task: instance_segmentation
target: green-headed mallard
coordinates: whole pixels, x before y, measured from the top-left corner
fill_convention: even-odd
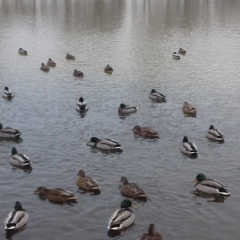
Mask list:
[[[82,72],[79,70],[75,69],[73,75],[73,76],[78,77],[83,77],[84,76],[83,72]]]
[[[176,52],[173,52],[173,56],[172,54],[173,59],[179,60],[180,59],[180,55]]]
[[[185,136],[184,135],[183,141],[180,147],[180,150],[184,153],[190,156],[194,156],[198,155],[198,150],[195,144],[196,143],[190,142],[189,142],[187,137]]]
[[[88,107],[87,104],[81,96],[79,99],[79,102],[77,102],[77,106],[76,110],[81,113],[83,113],[87,111],[88,111]]]
[[[141,235],[141,236],[136,239],[137,240],[162,240],[162,236],[155,228],[154,224],[150,224],[148,229],[148,233],[145,233]]]
[[[132,202],[128,199],[126,199],[122,201],[120,205],[120,209],[116,210],[111,217],[110,216],[108,227],[106,227],[110,230],[118,231],[126,228],[130,226],[134,223],[135,217],[135,216],[130,207],[134,208],[138,208],[136,206],[132,204]]]
[[[76,183],[77,186],[81,189],[85,191],[92,192],[100,192],[100,188],[98,182],[93,178],[89,176],[87,176],[83,170],[79,170],[78,177]]]
[[[56,65],[56,63],[50,58],[49,57],[47,64],[47,66],[51,67],[55,67]]]
[[[94,147],[101,150],[106,151],[122,151],[122,147],[117,141],[110,139],[99,139],[96,137],[92,137],[88,143],[86,144],[89,146]]]
[[[72,55],[67,53],[66,58],[66,59],[71,60],[75,60],[75,57]]]
[[[210,194],[214,194],[228,196],[230,195],[230,193],[225,187],[223,184],[213,179],[207,179],[205,175],[201,173],[199,173],[196,177],[196,179],[192,182],[196,182],[195,186],[197,190],[201,191],[202,192]]]
[[[212,140],[214,140],[220,142],[224,142],[223,134],[217,129],[213,127],[215,126],[211,125],[210,125],[209,129],[206,134],[206,137]]]
[[[18,53],[21,55],[25,55],[26,56],[28,54],[27,51],[21,48],[20,47]]]
[[[161,102],[165,102],[166,100],[166,96],[159,92],[158,92],[154,89],[152,89],[149,95],[149,97],[152,101]]]
[[[187,102],[184,102],[182,108],[183,113],[187,115],[196,116],[197,110],[196,108],[191,105]]]
[[[27,212],[22,207],[21,203],[18,200],[15,204],[14,211],[9,212],[8,216],[5,218],[4,222],[5,230],[8,231],[14,231],[18,230],[27,224],[29,216]]]
[[[113,68],[108,64],[107,65],[104,69],[105,72],[111,74],[113,72]]]
[[[19,167],[29,167],[31,165],[31,161],[30,161],[29,157],[28,157],[24,154],[19,154],[18,155],[17,150],[14,146],[12,149],[12,154],[10,158],[9,157],[9,162],[13,165]]]
[[[127,178],[124,176],[122,176],[120,182],[122,182],[123,185],[120,188],[122,195],[126,196],[127,197],[131,197],[135,199],[142,200],[147,200],[147,196],[143,189],[137,184],[135,183],[129,183]]]
[[[14,96],[11,90],[10,90],[6,85],[3,92],[3,97],[9,100],[11,100]]]
[[[178,52],[179,54],[186,55],[186,50],[182,48],[180,48]]]
[[[47,199],[52,202],[60,203],[76,201],[77,197],[75,197],[73,193],[69,191],[65,190],[61,188],[55,188],[51,189],[44,187],[41,186],[40,188],[39,186],[35,192],[37,194],[38,194],[41,199]]]
[[[41,63],[41,65],[40,69],[43,71],[48,72],[49,71],[49,67],[43,63]]]
[[[141,127],[138,125],[137,125],[133,128],[133,132],[136,134],[145,138],[149,138],[153,139],[155,138],[159,138],[159,136],[158,132],[157,132],[151,128],[145,127]]]
[[[15,129],[9,127],[3,128],[3,126],[0,122],[0,138],[2,138],[9,139],[7,138],[13,139],[11,138],[15,139],[19,139],[21,134],[21,132],[19,130]]]
[[[121,103],[118,109],[118,113],[121,114],[127,114],[136,112],[138,108],[137,106],[127,105],[126,105],[123,103]]]

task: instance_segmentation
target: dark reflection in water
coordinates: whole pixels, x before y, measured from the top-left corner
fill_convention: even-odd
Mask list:
[[[199,197],[209,199],[209,200],[206,201],[208,202],[215,202],[224,203],[224,200],[228,198],[228,197],[221,195],[217,195],[205,193],[198,190],[191,192],[197,197]]]

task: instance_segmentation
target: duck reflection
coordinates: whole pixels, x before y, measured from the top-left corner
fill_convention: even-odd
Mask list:
[[[213,202],[224,203],[225,197],[221,195],[216,195],[202,192],[198,190],[194,191],[193,190],[193,194],[197,197],[199,197],[208,199],[210,199],[206,201],[208,202]]]

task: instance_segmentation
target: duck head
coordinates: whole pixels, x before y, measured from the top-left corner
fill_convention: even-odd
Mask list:
[[[122,182],[124,184],[122,185],[127,185],[128,183],[128,179],[124,176],[122,176],[119,182]]]
[[[85,177],[86,176],[84,170],[81,169],[80,171],[79,169],[78,176],[83,177]]]
[[[131,201],[129,199],[125,199],[121,202],[120,207],[120,208],[125,209],[130,207],[133,208],[137,208],[137,206],[133,205]]]
[[[18,201],[16,201],[15,205],[14,209],[15,207],[15,211],[19,211],[23,210],[21,203]]]
[[[152,88],[151,93],[156,93],[156,91],[157,90],[153,89]]]
[[[188,142],[188,138],[185,136],[184,135],[183,142],[183,143]]]
[[[14,146],[12,149],[12,155],[13,155],[17,154],[17,150]]]
[[[120,108],[125,108],[127,106],[123,103],[121,103],[120,106]]]
[[[84,100],[81,96],[79,99],[79,102],[84,102]]]
[[[205,180],[206,180],[206,176],[202,173],[199,173],[196,177],[197,182],[201,182]]]
[[[8,87],[6,85],[4,89],[5,91],[9,91]]]
[[[133,131],[140,131],[141,129],[142,128],[138,125],[136,125],[133,129]]]
[[[150,236],[154,236],[156,231],[155,226],[154,224],[150,224],[148,229],[148,233]]]
[[[212,125],[210,125],[209,130],[212,129],[214,129],[214,126]]]

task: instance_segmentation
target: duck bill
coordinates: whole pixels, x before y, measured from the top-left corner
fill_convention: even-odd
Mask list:
[[[137,209],[138,207],[136,205],[132,204],[131,207],[132,208],[133,208]]]
[[[191,183],[194,183],[198,182],[197,178],[196,180],[195,178],[192,182],[191,180]]]

